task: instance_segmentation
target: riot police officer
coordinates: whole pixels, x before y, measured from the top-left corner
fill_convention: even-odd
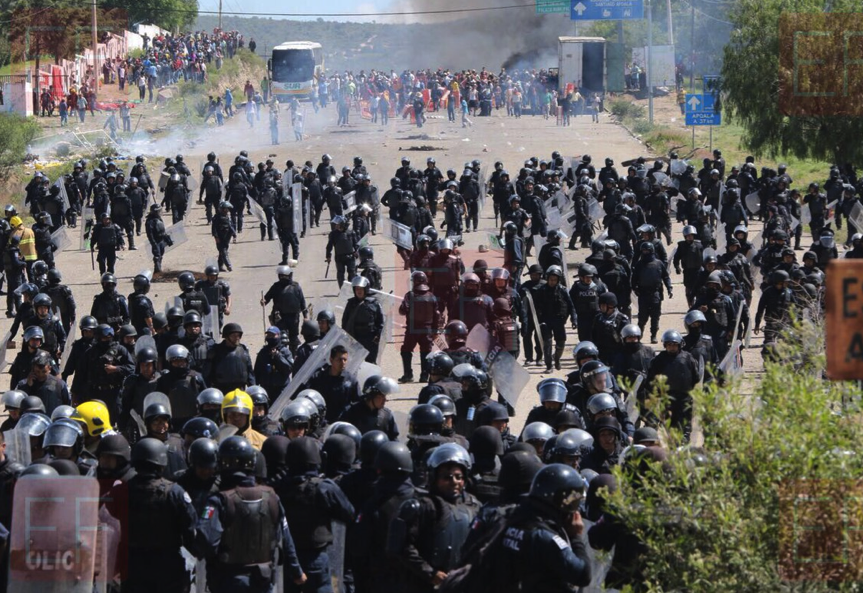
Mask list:
[[[128,571],[123,582],[124,590],[142,593],[155,590],[179,593],[188,588],[189,578],[181,551],[181,545],[196,551],[195,537],[196,514],[189,495],[179,486],[164,478],[163,473],[168,463],[167,447],[156,439],[145,438],[134,445],[130,460],[137,474],[128,481],[116,487],[109,497],[109,509],[114,508],[114,517],[128,522]]]
[[[566,331],[565,324],[568,317],[571,321],[573,326],[576,326],[576,314],[572,300],[562,283],[564,273],[560,267],[552,266],[546,270],[546,284],[538,286],[535,290],[536,307],[542,334],[546,371],[550,373],[553,361],[556,368],[560,369],[560,361],[565,349],[566,339]],[[552,352],[552,338],[556,344]]]
[[[275,322],[276,327],[288,333],[292,353],[296,353],[299,343],[298,335],[301,313],[304,321],[308,318],[308,309],[302,288],[299,283],[293,281],[293,271],[288,265],[278,265],[277,270],[278,281],[271,286],[261,301],[261,306],[265,307],[269,302],[273,302],[273,310],[272,317]]]
[[[633,268],[632,281],[632,287],[638,298],[638,324],[643,332],[645,325],[650,319],[651,342],[655,344],[661,313],[661,305],[663,298],[663,282],[670,298],[674,295],[666,266],[661,260],[656,257],[653,243],[646,241],[642,243],[640,251],[641,257]]]
[[[167,232],[161,216],[162,207],[157,204],[150,205],[150,210],[145,223],[145,229],[148,240],[150,242],[154,265],[154,273],[160,273],[162,270],[161,266],[166,247],[173,245],[173,240]]]
[[[379,265],[374,260],[374,252],[371,247],[366,246],[359,248],[359,254],[360,262],[357,267],[361,276],[369,280],[369,288],[378,291],[382,290],[383,271]]]
[[[368,279],[362,276],[355,276],[351,282],[354,296],[346,303],[342,318],[341,324],[345,331],[362,345],[368,352],[365,362],[376,363],[384,324],[383,310],[375,297],[369,294],[370,283]]]
[[[666,376],[668,393],[670,398],[669,411],[672,426],[682,431],[684,440],[688,441],[691,429],[692,417],[692,403],[691,392],[698,383],[700,374],[698,363],[690,353],[682,351],[683,337],[675,330],[667,330],[661,338],[666,351],[661,352],[651,361],[647,378],[648,392],[652,391],[655,387],[655,380],[660,376]]]
[[[101,324],[106,324],[116,329],[130,322],[130,317],[126,298],[117,292],[116,288],[117,282],[113,273],[103,273],[101,280],[103,291],[95,296],[90,314]]]
[[[412,382],[414,377],[411,365],[412,353],[415,347],[419,346],[421,361],[421,382],[427,380],[426,356],[431,350],[433,337],[440,325],[440,306],[437,298],[429,289],[427,276],[424,272],[416,271],[411,276],[413,289],[405,295],[399,308],[399,313],[406,317],[406,328],[404,340],[401,346],[401,356],[403,367],[403,376],[399,379],[400,383]]]
[[[215,240],[218,252],[218,265],[220,271],[232,271],[232,267],[228,255],[231,239],[236,240],[237,235],[237,231],[231,217],[231,213],[234,207],[231,202],[223,201],[219,207],[219,212],[213,217],[212,228],[212,234]]]
[[[99,252],[97,258],[99,263],[100,273],[104,274],[107,272],[113,274],[116,261],[116,250],[124,248],[124,243],[122,231],[118,225],[111,223],[111,218],[109,214],[103,213],[101,217],[101,224],[94,227],[91,239],[91,252],[95,251],[98,247]]]
[[[247,347],[241,343],[243,332],[242,327],[236,323],[228,323],[222,329],[222,341],[212,348],[211,364],[209,374],[205,379],[207,384],[218,389],[224,393],[243,388],[248,385],[255,385],[255,380],[252,361]]]
[[[168,348],[165,356],[167,369],[165,373],[161,375],[157,383],[158,391],[167,394],[171,404],[173,431],[178,432],[188,420],[196,415],[196,404],[199,393],[205,389],[206,385],[200,372],[191,369],[189,351],[184,345],[176,344]]]
[[[337,280],[340,288],[344,282],[347,274],[347,279],[352,279],[356,274],[356,263],[355,259],[358,248],[358,240],[353,231],[347,228],[347,221],[342,217],[334,217],[333,222],[334,230],[330,232],[326,249],[326,261],[329,265],[334,250],[337,270]]]
[[[387,434],[388,438],[394,441],[398,439],[399,432],[392,413],[386,406],[388,396],[399,392],[399,384],[391,378],[378,375],[373,375],[364,382],[362,393],[362,400],[354,403],[341,414],[339,420],[351,423],[363,434],[373,430],[379,430]]]
[[[247,591],[251,593],[266,593],[272,590],[275,579],[276,550],[282,550],[287,578],[299,585],[305,583],[307,578],[301,567],[283,508],[275,491],[271,487],[255,484],[256,452],[247,440],[234,436],[222,441],[219,447],[220,492],[210,498],[199,523],[200,534],[199,541],[204,548],[204,554],[207,561],[207,587],[214,593],[232,593],[238,591]]]
[[[209,225],[212,221],[213,211],[222,199],[222,180],[215,173],[215,169],[209,165],[204,168],[204,177],[200,187],[199,196],[199,203],[201,196],[205,196],[204,201],[207,222]]]
[[[287,266],[288,260],[289,249],[293,250],[293,259],[299,259],[299,241],[297,235],[298,231],[305,229],[296,229],[295,208],[301,208],[302,196],[296,197],[283,192],[278,195],[276,202],[274,214],[281,247],[282,258],[280,263]]]
[[[225,315],[231,315],[232,298],[230,285],[226,280],[219,278],[219,268],[215,265],[206,265],[204,272],[204,278],[200,280],[196,283],[196,289],[202,291],[206,295],[207,300],[211,307],[217,307],[219,315],[218,322],[218,330],[223,324]]]

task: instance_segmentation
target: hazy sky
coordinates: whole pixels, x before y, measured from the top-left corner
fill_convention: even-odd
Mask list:
[[[393,10],[395,3],[390,0],[338,0],[329,0],[324,3],[287,3],[282,0],[222,0],[222,11],[227,12],[286,13],[291,12],[304,13],[309,12],[332,13],[369,13]],[[218,11],[219,0],[199,0],[199,11]],[[382,18],[372,19],[365,19],[346,17],[323,17],[329,20],[351,21],[368,20],[376,20],[380,22],[386,20]],[[298,17],[284,17],[288,18],[300,18]],[[317,17],[309,17],[313,20]]]

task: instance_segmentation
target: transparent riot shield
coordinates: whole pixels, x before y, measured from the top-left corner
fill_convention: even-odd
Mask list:
[[[662,172],[658,172],[653,175],[655,181],[659,186],[663,188],[667,188],[672,186],[671,178],[666,174]]]
[[[188,240],[186,232],[185,221],[180,221],[166,228],[166,233],[172,240],[172,245],[166,246],[165,253],[172,251],[181,245],[185,244]],[[148,258],[152,258],[153,255],[151,246],[149,241],[146,242],[146,247]]]
[[[672,175],[681,175],[685,173],[688,164],[685,160],[679,159],[672,159],[670,162],[670,170]]]
[[[558,209],[562,212],[568,212],[571,208],[572,202],[567,193],[562,190],[558,190],[554,196]]]
[[[742,361],[740,350],[742,344],[740,340],[735,340],[732,344],[727,354],[720,363],[718,368],[727,376],[736,376],[743,372]]]
[[[25,478],[18,481],[14,490],[13,511],[16,518],[11,528],[8,591],[12,593],[92,593],[97,551],[99,489],[97,480],[85,477],[66,476],[55,478]]]
[[[249,204],[249,208],[251,211],[253,216],[257,219],[260,224],[266,225],[267,223],[266,215],[264,211],[262,206],[253,198],[250,195],[248,198]]]
[[[403,298],[395,295],[391,292],[387,293],[381,291],[371,290],[371,293],[381,306],[384,319],[384,326],[379,345],[376,363],[381,364],[386,346],[388,344],[396,343],[396,326],[404,330],[405,326],[400,320],[399,309]]]
[[[97,539],[97,555],[95,564],[94,591],[101,593],[108,593],[109,585],[115,583],[115,577],[120,574],[122,568],[118,563],[121,534],[121,525],[118,519],[112,516],[104,505],[99,508]]]
[[[504,238],[492,233],[488,234],[489,247],[490,249],[499,251],[503,251],[505,247],[505,240]]]
[[[361,363],[365,361],[368,351],[357,342],[340,327],[335,327],[330,329],[320,341],[317,347],[300,369],[295,372],[293,377],[270,407],[268,416],[276,421],[280,420],[281,413],[293,398],[294,394],[310,379],[314,372],[323,366],[329,359],[330,350],[337,344],[343,345],[348,352],[348,362],[345,374],[355,377]]]
[[[156,342],[152,336],[148,335],[144,335],[139,337],[136,342],[134,355],[137,359],[143,349],[148,348],[152,348],[153,350],[157,350]]]
[[[292,206],[293,228],[295,233],[299,234],[303,228],[302,213],[302,183],[295,183],[290,186],[290,194],[292,198]]]
[[[219,321],[219,308],[222,297],[220,284],[214,285],[204,285],[203,290],[210,306],[210,314],[204,317],[202,331],[210,335],[215,338],[220,334],[221,327]]]
[[[55,247],[55,252],[58,253],[70,247],[73,242],[72,238],[67,226],[63,225],[51,234],[51,240]]]
[[[725,253],[727,240],[725,230],[725,223],[721,222],[717,225],[715,234],[716,248],[716,252],[720,254]]]
[[[344,562],[346,539],[346,525],[339,521],[331,521],[332,541],[328,547],[327,552],[329,559],[333,593],[345,593],[344,576]]]
[[[219,431],[216,441],[221,442],[230,437],[235,435],[239,429],[233,425],[226,424],[219,427]]]
[[[32,461],[31,456],[30,436],[26,430],[14,429],[3,432],[6,445],[5,455],[13,461],[20,463],[24,467],[29,466]]]
[[[744,202],[746,207],[750,214],[757,214],[760,210],[760,198],[757,191],[749,194],[745,197]]]
[[[312,208],[310,198],[304,198],[300,201],[304,204],[305,228],[311,231],[311,214]]]
[[[78,334],[78,325],[72,322],[64,349],[61,356],[60,367],[62,370],[65,366],[71,353],[74,342],[77,340]]]
[[[343,197],[345,209],[344,214],[347,215],[353,212],[357,208],[356,199],[356,191],[352,191]]]
[[[11,339],[11,329],[4,334],[2,340],[2,344],[0,344],[0,372],[4,371],[7,365],[6,357],[9,343]]]
[[[546,217],[547,227],[549,231],[561,229],[563,225],[563,218],[560,210],[556,207],[551,207],[546,209]]]
[[[536,334],[538,338],[538,343],[544,360],[544,351],[543,340],[538,319],[538,313],[532,294],[529,290],[525,290],[524,293],[525,299],[527,306],[527,311],[531,318],[533,328],[532,333]]]
[[[591,569],[591,583],[586,587],[579,588],[579,593],[599,593],[603,591],[609,591],[604,586],[604,581],[608,572],[611,567],[613,556],[613,551],[602,551],[593,549],[589,544],[587,540],[587,533],[594,523],[583,517],[584,528],[583,535],[581,536]]]
[[[801,205],[801,224],[806,225],[810,225],[812,218],[811,211],[808,204]]]
[[[199,188],[199,184],[198,179],[192,176],[186,176],[185,179],[187,188],[189,192],[193,192]]]
[[[514,359],[511,354],[503,349],[485,327],[478,324],[473,327],[468,336],[466,346],[482,353],[489,369],[489,374],[494,381],[495,387],[508,403],[515,407],[521,392],[530,380],[530,373]]]
[[[410,250],[413,248],[413,243],[412,234],[409,228],[405,225],[388,218],[382,219],[382,227],[383,235],[392,242],[399,247]]]
[[[680,201],[686,201],[684,196],[678,194],[678,195],[671,198],[669,202],[669,208],[671,213],[676,215]]]
[[[857,229],[857,232],[863,232],[863,205],[858,201],[856,201],[853,206],[849,215],[849,220],[854,224]]]
[[[362,390],[366,380],[375,375],[383,375],[383,371],[379,365],[370,363],[363,361],[358,369],[356,377],[357,385],[357,397],[361,398],[362,394]]]
[[[80,221],[80,228],[81,230],[79,244],[79,249],[83,251],[89,250],[90,246],[90,239],[92,234],[92,230],[96,223],[95,218],[95,211],[93,207],[89,206],[83,206]]]
[[[64,178],[61,176],[54,182],[53,186],[59,188],[59,194],[63,203],[63,211],[64,213],[68,211],[70,207],[70,204],[66,187],[64,182]]]
[[[640,388],[644,381],[645,377],[644,375],[639,375],[633,385],[625,401],[625,406],[627,414],[631,422],[635,423],[639,415],[639,411],[637,403],[637,395]]]
[[[587,203],[588,209],[588,214],[591,222],[600,221],[604,218],[605,212],[602,207],[600,203],[594,198],[590,198]]]
[[[543,246],[547,243],[546,238],[539,235],[533,235],[534,245],[534,254],[537,260],[537,263],[539,263],[539,254]]]
[[[170,413],[171,411],[171,403],[168,395],[162,392],[155,391],[149,394],[144,398],[143,407],[144,412],[151,405],[157,404],[165,406]],[[141,434],[146,434],[146,430],[145,432]]]

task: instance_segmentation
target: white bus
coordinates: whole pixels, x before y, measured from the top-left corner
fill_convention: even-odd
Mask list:
[[[323,56],[322,47],[319,43],[306,41],[285,42],[274,48],[268,66],[270,75],[272,94],[280,101],[285,101],[293,97],[306,100],[310,95],[312,86],[323,73]]]

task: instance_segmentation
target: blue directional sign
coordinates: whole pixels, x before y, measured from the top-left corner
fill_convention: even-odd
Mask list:
[[[640,19],[644,18],[643,0],[571,0],[571,9],[570,14],[572,20],[619,20]]]
[[[710,94],[693,94],[687,95],[685,113],[685,125],[690,126],[716,126],[721,125],[721,113],[715,110],[714,95]]]

